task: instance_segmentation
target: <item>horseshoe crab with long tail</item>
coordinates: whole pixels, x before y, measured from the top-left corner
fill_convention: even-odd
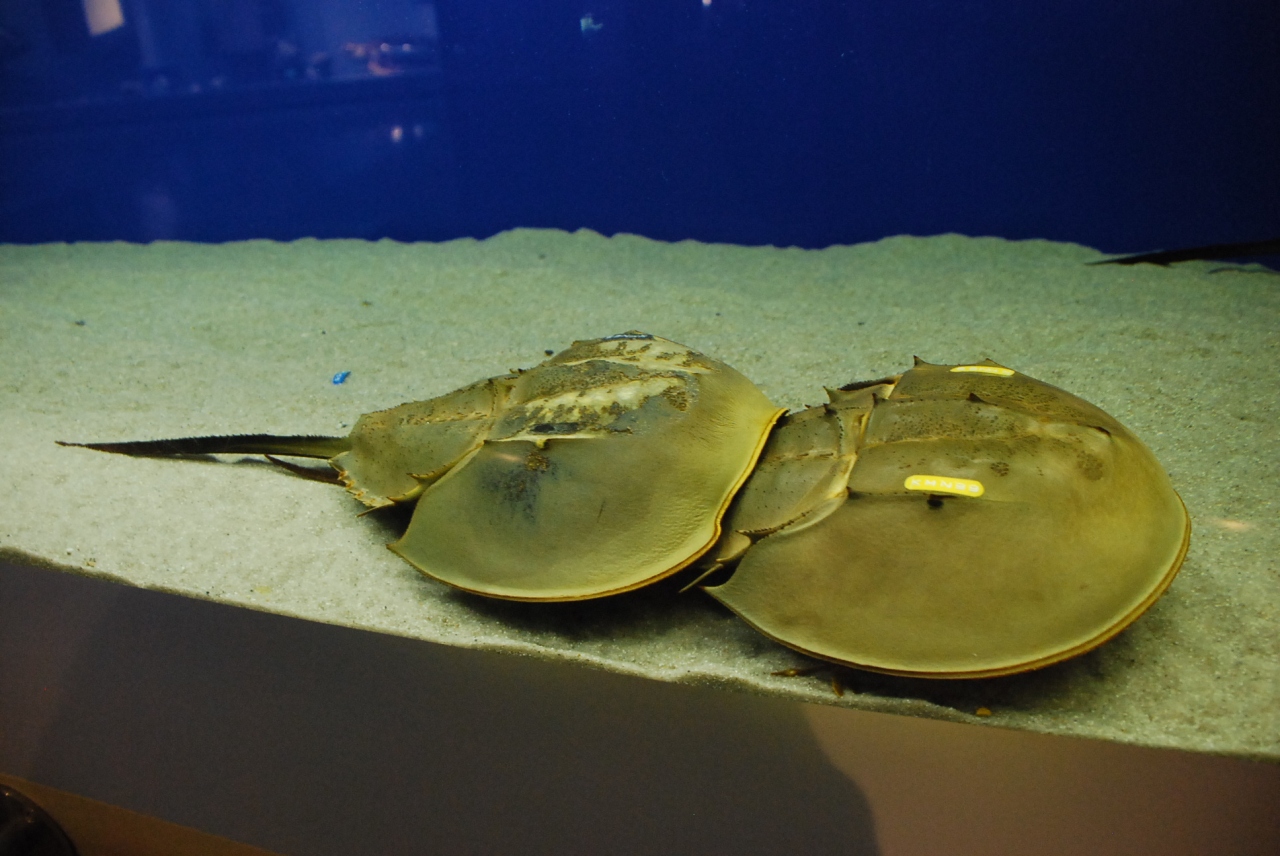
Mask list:
[[[413,504],[409,528],[390,548],[430,578],[481,596],[530,601],[582,600],[627,592],[688,569],[693,582],[767,636],[806,654],[855,668],[930,678],[987,677],[1032,670],[1092,650],[1136,620],[1167,588],[1184,559],[1191,531],[1187,511],[1153,454],[1117,420],[1074,395],[988,360],[966,365],[917,364],[901,375],[829,389],[827,403],[786,414],[737,370],[675,342],[635,331],[577,343],[530,369],[484,380],[444,395],[361,416],[348,437],[241,435],[111,443],[62,443],[138,457],[246,453],[328,459],[339,483],[368,508]]]

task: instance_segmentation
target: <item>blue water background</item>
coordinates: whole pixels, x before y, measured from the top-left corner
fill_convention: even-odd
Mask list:
[[[383,0],[125,1],[125,25],[97,37],[85,34],[81,0],[0,6],[0,241],[294,238],[306,236],[433,240],[486,235],[521,226],[637,233],[655,238],[818,247],[900,234],[959,233],[1067,240],[1123,252],[1280,236],[1280,3],[1197,0],[986,0],[842,2],[827,0]],[[344,45],[399,40],[412,48],[371,63]]]

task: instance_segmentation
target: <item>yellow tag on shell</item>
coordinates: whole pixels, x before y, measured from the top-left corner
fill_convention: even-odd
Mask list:
[[[948,494],[960,496],[975,497],[983,496],[985,489],[980,481],[969,479],[932,475],[911,475],[905,480],[904,485],[907,490],[918,491],[937,494]]]
[[[959,365],[951,368],[949,372],[958,373],[976,373],[1004,377],[1009,377],[1015,374],[1014,370],[1000,366],[992,365]]]

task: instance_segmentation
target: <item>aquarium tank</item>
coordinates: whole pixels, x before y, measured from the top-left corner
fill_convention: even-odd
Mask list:
[[[13,826],[41,806],[84,854],[144,850],[94,844],[112,808],[171,837],[167,852],[404,853],[1274,854],[1280,851],[1280,470],[1280,2],[1261,0],[0,0],[0,854]]]

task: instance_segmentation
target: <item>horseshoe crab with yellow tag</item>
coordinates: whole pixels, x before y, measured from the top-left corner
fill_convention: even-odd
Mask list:
[[[76,445],[133,455],[164,456],[236,452],[328,458],[342,484],[369,508],[415,503],[408,529],[390,548],[430,577],[475,594],[515,600],[550,601],[595,598],[636,589],[696,564],[706,591],[761,632],[804,653],[857,668],[931,678],[986,677],[1032,670],[1087,651],[1120,632],[1159,597],[1180,567],[1190,537],[1187,513],[1153,454],[1114,418],[1070,394],[990,361],[969,365],[917,365],[902,375],[828,390],[829,402],[784,416],[750,381],[727,365],[660,337],[634,332],[576,343],[532,369],[484,380],[443,396],[364,415],[347,438],[255,435]]]
[[[729,580],[704,589],[766,635],[812,656],[864,669],[917,677],[954,678],[997,676],[1035,669],[1090,650],[1118,633],[1149,607],[1168,586],[1184,558],[1191,530],[1185,508],[1153,454],[1112,416],[1067,392],[989,361],[973,365],[933,365],[917,360],[915,367],[900,376],[828,390],[830,403],[788,415],[776,426],[764,454],[726,521],[726,533],[711,555],[714,562],[737,565]]]

